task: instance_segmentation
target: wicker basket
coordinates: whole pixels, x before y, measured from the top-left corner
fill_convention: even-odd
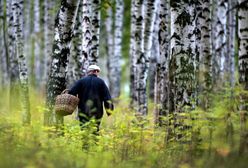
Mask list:
[[[75,110],[76,109],[79,102],[79,98],[73,95],[69,94],[68,93],[68,89],[65,89],[61,94],[56,97],[55,104],[55,111],[57,114],[62,116],[71,115]]]

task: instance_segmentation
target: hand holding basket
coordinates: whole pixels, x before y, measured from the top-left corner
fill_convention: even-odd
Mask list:
[[[73,95],[69,94],[68,93],[69,90],[67,89],[65,89],[61,94],[56,97],[55,104],[55,112],[59,115],[63,116],[70,115],[74,112],[77,107],[79,102],[79,98]]]

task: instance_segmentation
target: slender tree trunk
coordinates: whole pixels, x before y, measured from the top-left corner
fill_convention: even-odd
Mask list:
[[[74,68],[73,66],[74,72],[74,79],[73,77],[72,82],[74,82],[82,77],[81,74],[81,72],[82,62],[79,61],[82,56],[82,37],[83,39],[82,32],[82,17],[83,19],[82,11],[83,9],[82,2],[81,0],[78,9],[77,15],[76,22],[74,30],[74,34],[73,43],[74,51],[71,59],[72,59],[74,63]]]
[[[230,86],[233,90],[235,83],[235,42],[237,24],[236,23],[236,15],[237,11],[235,7],[237,4],[236,0],[229,0],[228,3],[229,3],[228,18],[228,45],[227,50],[229,61],[230,62],[226,63],[226,68],[228,73],[229,79],[228,81],[230,82]]]
[[[57,15],[55,22],[55,30],[52,56],[50,74],[48,79],[47,88],[47,110],[44,115],[44,124],[49,125],[53,124],[53,109],[55,101],[55,97],[61,93],[66,87],[66,75],[67,71],[68,57],[70,53],[70,47],[72,38],[72,34],[74,26],[76,15],[77,8],[80,0],[72,0],[68,1],[62,0],[60,9]],[[63,124],[63,117],[56,115],[57,124]]]
[[[94,64],[98,63],[99,55],[99,44],[100,26],[100,6],[101,0],[93,0],[92,3],[92,38],[91,40],[92,44],[90,54],[90,64]]]
[[[239,49],[239,82],[246,92],[247,90],[248,92],[248,2],[245,0],[239,0],[238,23],[238,29]],[[248,108],[247,101],[248,103],[248,98],[247,94],[243,93],[241,93],[240,98],[241,96],[240,115],[240,125],[241,123],[240,130],[241,128],[240,137],[240,154],[243,154],[248,152],[248,145],[247,138],[248,140],[247,120],[247,114]]]
[[[174,87],[173,91],[175,95],[174,100],[175,98],[175,108],[173,108],[177,113],[183,111],[185,106],[189,106],[192,108],[194,107],[194,103],[195,85],[195,52],[194,54],[195,48],[195,22],[194,17],[196,13],[195,12],[194,3],[191,1],[187,3],[182,1],[178,2],[171,2],[171,46],[170,53],[171,51],[170,70],[172,79],[171,81]],[[186,20],[182,18],[189,18]]]
[[[91,15],[91,10],[92,6],[91,1],[85,0],[83,0],[83,18],[82,22],[83,36],[82,47],[82,51],[83,55],[82,60],[79,61],[82,62],[82,69],[81,67],[82,72],[81,76],[86,76],[87,72],[87,69],[90,64],[90,58],[91,54],[90,52],[92,44],[92,33],[91,26],[92,22]]]
[[[14,24],[15,28],[16,48],[16,53],[18,58],[19,70],[19,75],[21,86],[21,100],[23,108],[23,123],[26,124],[30,124],[31,122],[30,106],[29,97],[29,92],[28,75],[28,71],[26,62],[26,58],[24,55],[24,36],[23,25],[24,21],[23,8],[23,0],[14,0],[12,1],[14,12]]]
[[[35,80],[34,82],[36,86],[39,86],[40,84],[41,79],[42,75],[41,70],[41,48],[40,43],[41,45],[40,34],[41,29],[40,26],[40,5],[39,0],[35,0],[34,3],[34,36],[33,34],[34,41],[33,39],[34,45],[34,76]]]
[[[16,104],[16,106],[19,106],[19,102],[17,100],[16,102],[16,97],[19,97],[18,93],[19,93],[18,87],[19,85],[19,81],[18,76],[19,72],[18,65],[18,61],[16,55],[15,35],[14,32],[14,18],[12,6],[12,0],[8,0],[7,3],[7,10],[8,36],[8,49],[9,63],[9,67],[10,85],[10,100],[9,102],[10,106],[10,110],[12,111],[14,107],[13,108],[13,104]]]
[[[141,45],[143,45],[137,54],[137,89],[138,109],[138,113],[142,115],[147,115],[148,111],[147,102],[147,81],[148,71],[149,65],[152,40],[152,35],[155,17],[155,7],[156,2],[153,0],[148,0],[144,7],[146,10],[145,18],[144,32],[141,28],[141,41],[144,37],[144,42],[141,42]],[[138,25],[141,19],[138,16],[136,23]],[[138,14],[136,14],[137,18]]]
[[[136,77],[136,61],[135,61],[137,58],[135,54],[135,38],[136,24],[135,26],[136,19],[135,10],[137,10],[137,8],[135,6],[135,0],[132,0],[131,5],[131,27],[130,48],[129,52],[130,58],[130,96],[131,100],[130,104],[131,108],[134,108],[136,106],[137,102],[137,97],[135,89]]]
[[[33,79],[34,73],[33,66],[31,65],[32,63],[32,56],[33,52],[32,43],[32,35],[34,26],[33,25],[33,19],[34,19],[32,10],[33,2],[33,0],[31,3],[31,0],[25,0],[24,3],[24,18],[25,16],[24,23],[24,42],[25,40],[24,47],[24,52],[27,59],[27,64],[30,68],[30,76],[32,77],[30,81],[31,84]],[[31,21],[32,19],[32,23]]]
[[[209,93],[211,93],[212,83],[212,63],[211,34],[211,0],[205,0],[207,1],[202,1],[201,10],[198,17],[198,21],[200,30],[200,42],[199,40],[200,45],[200,49],[199,54],[200,52],[199,65],[199,76],[200,91],[202,94],[200,102],[200,106],[205,109],[209,108],[210,102],[209,97]]]
[[[112,86],[111,82],[113,77],[111,72],[112,72],[111,68],[114,54],[114,40],[113,35],[114,31],[113,26],[113,10],[112,5],[108,7],[105,21],[106,35],[106,44],[107,60],[108,78],[109,88],[112,96]]]
[[[159,58],[157,64],[155,88],[155,93],[156,91],[157,96],[155,96],[155,103],[158,107],[155,112],[155,123],[159,123],[161,126],[162,122],[162,121],[161,117],[166,115],[168,113],[169,87],[168,68],[169,64],[169,4],[168,0],[163,0],[160,2],[159,15],[159,30],[158,34],[159,38]]]
[[[52,14],[53,6],[55,5],[54,1],[44,0],[44,56],[42,60],[43,68],[43,72],[42,83],[45,87],[49,74],[49,67],[51,62],[52,48],[52,41],[53,35],[52,33],[54,29],[54,21],[55,15]]]
[[[118,98],[120,95],[120,87],[121,73],[121,69],[120,60],[122,55],[121,54],[122,34],[123,20],[123,16],[124,4],[123,0],[116,0],[115,7],[116,8],[115,12],[115,16],[114,35],[114,39],[113,54],[114,55],[110,56],[109,66],[110,70],[109,75],[110,78],[109,83],[110,91],[113,98]]]
[[[159,9],[160,1],[157,1],[156,5],[155,18],[154,26],[152,36],[152,40],[151,55],[149,65],[148,75],[149,97],[149,101],[150,99],[153,103],[155,100],[155,82],[156,75],[153,74],[156,74],[157,63],[159,55],[159,42],[158,38],[159,38],[158,34],[159,30]]]
[[[9,82],[9,64],[7,43],[6,34],[6,14],[3,9],[5,8],[4,4],[4,0],[0,0],[0,33],[0,37],[2,37],[0,41],[0,49],[1,67],[1,84],[4,88],[5,85],[6,87]]]
[[[214,83],[216,87],[217,85],[222,87],[224,83],[223,84],[224,78],[224,72],[225,74],[224,66],[226,58],[225,59],[227,48],[227,31],[226,27],[227,23],[227,14],[228,4],[228,0],[219,0],[217,1],[216,12],[215,28],[214,33],[215,31],[214,37],[215,41],[214,42],[214,53],[215,57],[213,58],[214,60],[213,68],[214,74],[213,83]]]
[[[144,80],[145,76],[140,76],[142,75],[141,72],[142,69],[146,68],[146,63],[144,57],[144,40],[143,36],[144,26],[144,19],[142,14],[143,12],[143,0],[136,0],[135,3],[135,7],[134,11],[135,15],[134,37],[134,50],[133,54],[135,55],[134,58],[136,58],[134,62],[135,65],[136,63],[135,71],[134,75],[137,75],[136,79],[135,77],[135,82],[134,87],[135,85],[135,90],[137,98],[137,103],[138,107],[137,112],[138,115],[146,115],[147,113],[147,109],[146,95],[147,94],[143,95],[146,90],[144,84]]]

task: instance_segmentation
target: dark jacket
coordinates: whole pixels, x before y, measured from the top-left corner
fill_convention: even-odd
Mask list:
[[[80,100],[78,105],[79,111],[79,118],[82,113],[88,117],[94,117],[98,119],[102,118],[103,114],[103,104],[104,102],[105,109],[108,110],[113,110],[113,105],[111,101],[111,97],[108,89],[104,81],[100,78],[93,74],[91,74],[77,81],[74,86],[70,89],[69,94],[75,95],[76,96],[77,94]]]

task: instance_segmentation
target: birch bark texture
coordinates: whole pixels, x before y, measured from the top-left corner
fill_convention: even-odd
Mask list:
[[[133,102],[137,102],[137,108],[135,103],[133,107],[136,107],[137,114],[142,116],[147,114],[147,104],[145,104],[146,96],[142,97],[144,92],[144,88],[143,81],[145,77],[146,76],[141,76],[141,70],[144,69],[142,66],[146,67],[144,56],[144,37],[143,39],[144,32],[143,34],[144,28],[144,19],[142,14],[143,12],[143,0],[135,0],[134,4],[135,4],[134,10],[135,16],[134,35],[134,50],[133,54],[134,54],[133,58],[135,58],[134,62],[135,66],[135,71],[134,75],[137,75],[134,79],[135,96],[134,97],[138,99],[137,100]],[[143,74],[146,75],[148,74]],[[138,81],[141,80],[140,82]]]
[[[156,75],[155,90],[156,95],[155,98],[155,104],[158,106],[155,112],[155,123],[159,124],[159,121],[161,125],[161,119],[160,121],[161,116],[165,116],[168,112],[169,108],[168,106],[169,90],[169,60],[169,38],[170,34],[169,29],[169,1],[167,0],[162,0],[160,1],[159,12],[159,29],[158,33],[159,49],[159,57],[157,63]]]
[[[52,33],[54,29],[54,26],[53,21],[55,17],[56,16],[52,14],[53,6],[55,5],[54,2],[55,1],[45,0],[44,1],[44,50],[43,67],[43,74],[42,81],[43,85],[45,85],[49,75],[48,76],[49,71],[49,67],[51,62],[52,48],[52,43],[53,35]]]
[[[40,2],[39,0],[35,0],[34,3],[34,36],[33,34],[34,42],[34,66],[35,84],[36,86],[40,86],[40,82],[42,77],[41,60],[41,46],[40,34],[41,30],[40,19]]]
[[[224,68],[226,57],[225,59],[227,48],[227,31],[226,27],[227,23],[227,14],[228,4],[228,0],[218,0],[215,9],[215,15],[216,15],[214,23],[215,23],[214,36],[214,56],[213,61],[214,59],[213,70],[214,74],[213,75],[213,82],[215,85],[216,86],[223,86],[224,76],[225,70],[224,72]]]
[[[111,94],[113,98],[118,98],[120,95],[121,75],[121,67],[120,62],[122,55],[122,45],[121,47],[122,41],[122,36],[123,18],[124,4],[123,0],[116,0],[115,3],[115,17],[114,31],[113,50],[111,54],[113,54],[114,55],[110,55],[109,68],[110,72],[109,73],[110,80],[109,81],[109,86]],[[110,43],[112,42],[110,41],[109,41]]]
[[[55,31],[54,38],[52,55],[51,62],[50,74],[48,79],[46,96],[48,97],[46,102],[47,108],[44,115],[44,125],[52,125],[54,122],[53,113],[53,109],[55,101],[55,97],[61,93],[66,87],[66,78],[68,59],[70,52],[70,48],[73,32],[76,15],[77,8],[80,0],[62,0],[60,9],[56,17],[55,24]],[[56,120],[57,124],[61,124],[63,121],[62,117],[56,115]]]
[[[196,87],[195,80],[195,68],[196,70],[195,61],[195,16],[196,14],[194,1],[186,1],[181,0],[177,1],[170,1],[171,11],[171,43],[170,52],[171,56],[169,68],[170,72],[170,95],[170,100],[171,98],[170,105],[170,111],[179,112],[184,111],[186,107],[194,108],[195,89]]]
[[[226,67],[228,74],[228,79],[230,87],[233,89],[235,85],[235,49],[236,39],[237,25],[236,18],[237,14],[237,10],[236,7],[238,3],[237,4],[236,0],[229,0],[228,3],[229,3],[228,14],[228,42],[227,47],[228,59],[229,59],[226,65]]]
[[[8,37],[8,53],[10,64],[9,70],[10,80],[11,89],[10,92],[12,92],[12,86],[16,84],[18,80],[19,76],[18,78],[19,71],[18,66],[18,61],[15,52],[15,41],[14,26],[14,12],[12,9],[13,3],[12,5],[12,0],[8,0],[10,1],[7,1],[7,21],[8,27],[7,25]]]
[[[98,63],[99,55],[99,46],[100,28],[100,15],[101,17],[100,8],[101,0],[92,0],[92,19],[91,17],[92,23],[91,21],[92,27],[92,44],[90,54],[90,64],[96,64]]]
[[[130,104],[131,108],[134,108],[137,103],[137,97],[135,89],[136,77],[136,63],[135,46],[135,38],[136,24],[135,26],[136,19],[135,10],[138,8],[135,8],[135,0],[132,0],[131,3],[131,24],[130,29],[131,27],[130,36],[130,48],[129,52],[130,62],[130,96],[131,100]]]
[[[113,32],[114,34],[113,24],[114,20],[113,15],[113,9],[112,5],[109,5],[106,12],[106,18],[104,24],[105,22],[106,36],[106,43],[107,61],[107,66],[108,72],[107,76],[108,76],[109,89],[112,96],[112,90],[111,92],[112,85],[111,87],[112,74],[111,65],[112,67],[111,61],[112,63],[112,58],[114,55],[114,43]]]
[[[239,82],[246,92],[248,89],[248,1],[244,0],[239,0],[238,23],[238,29],[239,49],[239,57],[238,61],[239,65]],[[240,154],[247,153],[248,151],[247,137],[248,137],[247,121],[247,117],[248,105],[247,106],[248,98],[247,93],[241,93],[240,98],[241,99],[240,106],[240,143],[239,150]]]
[[[19,74],[20,81],[21,87],[21,99],[23,111],[23,124],[30,124],[31,122],[30,104],[29,99],[29,90],[28,75],[28,71],[26,62],[26,58],[24,54],[24,34],[23,27],[24,23],[23,6],[23,0],[13,0],[12,2],[14,14],[13,13],[14,18],[15,36],[16,41],[15,46],[16,44],[16,52],[18,60]]]
[[[82,74],[81,69],[83,63],[81,62],[80,63],[80,59],[82,61],[82,37],[83,39],[82,32],[82,17],[83,19],[82,11],[83,7],[82,5],[82,1],[80,1],[77,12],[76,17],[75,25],[73,33],[72,46],[72,57],[69,58],[68,73],[67,78],[68,82],[68,86],[71,86],[75,81],[80,79],[82,77],[81,74]]]
[[[147,0],[147,2],[143,4],[143,7],[141,6],[143,12],[145,8],[146,9],[146,13],[142,16],[139,18],[143,18],[144,25],[142,25],[141,35],[141,45],[143,45],[141,48],[140,52],[137,53],[137,87],[137,91],[136,89],[138,96],[137,95],[138,102],[138,113],[142,115],[147,115],[148,111],[147,104],[148,104],[147,99],[147,88],[146,90],[147,85],[147,81],[148,71],[150,59],[151,50],[152,42],[152,34],[154,25],[155,17],[155,13],[156,1],[154,0]],[[138,25],[139,21],[143,21],[136,18],[137,20],[136,24]],[[137,13],[136,16],[137,18]]]
[[[82,68],[81,66],[82,73],[81,75],[82,77],[87,75],[87,69],[90,64],[90,59],[91,53],[90,53],[92,45],[92,32],[91,28],[92,20],[91,16],[92,2],[88,0],[83,0],[83,11],[82,28],[83,34],[82,49],[82,53],[83,55],[80,61],[81,63],[82,61]]]
[[[239,47],[239,81],[243,86],[245,90],[248,90],[248,2],[244,0],[239,0],[239,4],[238,21],[238,25],[239,29],[238,29]]]
[[[205,109],[210,106],[209,105],[209,98],[208,94],[210,93],[212,86],[212,50],[211,46],[212,48],[211,42],[212,44],[211,37],[211,9],[211,0],[202,0],[200,9],[201,8],[200,12],[198,16],[198,21],[200,29],[200,45],[199,56],[200,54],[199,61],[199,79],[200,91],[203,95],[200,101],[200,105]]]

